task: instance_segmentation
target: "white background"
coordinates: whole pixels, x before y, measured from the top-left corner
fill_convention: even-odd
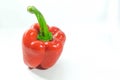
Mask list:
[[[120,23],[120,10],[118,5],[120,4],[119,0],[0,0],[0,80],[120,80]],[[63,30],[65,33],[67,38],[66,41],[63,52],[61,56],[55,65],[51,68],[47,70],[39,70],[35,69],[33,70],[29,70],[25,64],[23,62],[22,51],[21,46],[22,36],[25,31],[25,30],[29,29],[31,25],[37,22],[35,16],[29,13],[28,13],[26,9],[28,5],[35,5],[44,15],[47,22],[50,26],[56,26]]]

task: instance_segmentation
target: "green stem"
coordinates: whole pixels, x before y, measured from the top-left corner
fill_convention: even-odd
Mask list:
[[[38,38],[39,40],[48,41],[52,40],[52,33],[50,32],[49,31],[48,27],[45,20],[43,16],[39,10],[33,6],[28,6],[27,10],[31,13],[32,13],[33,15],[34,13],[37,18],[38,22],[40,26],[40,31],[37,38]]]

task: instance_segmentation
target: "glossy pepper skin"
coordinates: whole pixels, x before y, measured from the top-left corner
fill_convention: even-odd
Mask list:
[[[44,31],[43,26],[42,28],[40,27],[44,25],[40,25],[45,23],[42,23],[38,21],[40,23],[35,23],[31,28],[24,33],[22,41],[23,56],[24,62],[29,68],[36,68],[43,69],[47,69],[53,66],[56,62],[60,56],[63,49],[64,43],[66,39],[66,37],[64,33],[65,32],[62,32],[59,28],[52,26],[54,27],[48,27],[48,25],[46,25],[47,32],[45,33],[44,34],[44,35],[49,32],[50,34],[51,32],[50,38],[43,38],[45,39],[41,38],[41,40],[39,37],[43,36],[42,33],[39,32],[42,32],[43,29]],[[28,7],[31,8],[36,9],[35,7],[31,6],[32,7]],[[40,18],[44,18],[42,17],[44,16],[40,17]]]

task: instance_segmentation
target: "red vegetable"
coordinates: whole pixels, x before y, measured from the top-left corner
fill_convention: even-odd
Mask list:
[[[49,68],[55,64],[57,60],[60,56],[63,49],[64,43],[66,38],[65,35],[59,28],[55,27],[48,27],[48,25],[47,25],[45,20],[42,14],[33,6],[29,6],[28,9],[29,12],[35,14],[38,20],[38,23],[36,23],[28,30],[24,33],[22,41],[23,57],[25,64],[30,68],[34,68],[45,69]]]

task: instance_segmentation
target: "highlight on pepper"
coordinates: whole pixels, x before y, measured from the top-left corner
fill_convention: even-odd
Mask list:
[[[64,45],[66,38],[66,37],[63,31],[57,27],[53,26],[48,26],[48,25],[45,20],[44,16],[42,14],[36,7],[32,6],[28,6],[27,11],[35,15],[38,21],[38,23],[34,23],[30,29],[29,29],[23,34],[22,43],[23,59],[25,64],[31,69],[35,68],[40,69],[47,69],[51,67],[56,63],[60,56],[63,50]]]

